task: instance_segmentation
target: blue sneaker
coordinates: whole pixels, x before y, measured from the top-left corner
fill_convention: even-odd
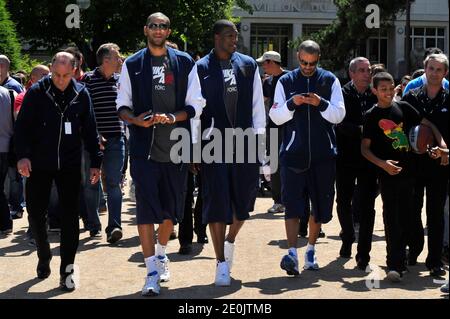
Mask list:
[[[280,266],[282,269],[286,271],[288,275],[297,276],[299,275],[298,262],[297,258],[292,254],[288,253],[290,254],[284,256],[281,261]]]
[[[305,264],[304,269],[307,270],[318,270],[319,268],[315,254],[315,250],[310,250],[305,253]]]

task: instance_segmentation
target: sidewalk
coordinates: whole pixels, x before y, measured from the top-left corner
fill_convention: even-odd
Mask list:
[[[258,198],[255,211],[244,226],[237,240],[231,287],[219,288],[214,286],[215,263],[212,243],[204,245],[194,244],[194,254],[189,256],[178,255],[178,240],[169,241],[168,256],[171,261],[170,268],[172,276],[170,282],[162,284],[161,295],[156,298],[199,299],[221,298],[266,299],[276,298],[301,299],[339,298],[348,299],[361,299],[408,298],[431,299],[447,298],[439,290],[440,284],[433,282],[424,264],[425,252],[420,255],[418,265],[411,268],[401,284],[393,284],[384,280],[385,247],[380,198],[376,204],[377,213],[371,263],[376,270],[371,276],[378,275],[380,281],[371,278],[365,273],[355,268],[356,245],[353,246],[352,260],[337,258],[340,249],[339,226],[336,212],[331,222],[323,227],[326,237],[318,240],[317,251],[318,261],[321,269],[317,271],[303,271],[297,278],[288,278],[278,265],[287,248],[285,235],[283,215],[265,213],[272,204],[271,198]],[[79,251],[76,260],[80,273],[80,287],[71,294],[62,293],[58,288],[59,278],[59,235],[49,234],[54,257],[51,263],[52,275],[43,281],[36,278],[37,257],[35,249],[26,242],[27,216],[14,222],[14,234],[6,238],[0,238],[0,298],[141,298],[140,293],[146,273],[135,224],[135,205],[126,196],[123,208],[124,237],[116,246],[107,244],[105,235],[100,239],[89,239],[89,232],[81,232]],[[300,268],[304,264],[303,257],[307,240],[299,238],[299,256]],[[107,224],[107,215],[103,214],[101,218],[103,225]]]

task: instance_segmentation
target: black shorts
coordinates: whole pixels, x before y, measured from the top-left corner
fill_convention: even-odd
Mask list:
[[[136,206],[137,225],[150,224],[161,224],[165,220],[171,220],[175,224],[183,219],[184,211],[184,204],[187,185],[187,164],[162,163],[149,160],[132,158],[130,162],[131,172],[131,176],[135,184]]]
[[[281,169],[282,193],[282,201],[286,208],[285,215],[285,219],[300,218],[308,218],[306,209],[307,201],[311,199],[312,209],[310,214],[314,216],[316,223],[328,223],[332,218],[332,212],[334,203],[336,166],[334,160],[313,164],[308,170],[298,173],[290,168],[282,166]]]
[[[249,212],[253,211],[257,193],[259,178],[259,164],[237,164],[214,163],[210,164],[201,164],[202,181],[203,219],[204,224],[219,222],[229,224],[233,224],[233,215],[239,220],[243,221],[249,218]]]

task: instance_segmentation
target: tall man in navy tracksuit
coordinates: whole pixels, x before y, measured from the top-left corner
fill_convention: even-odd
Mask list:
[[[123,65],[119,83],[118,96],[116,102],[120,117],[130,125],[130,154],[131,174],[136,186],[136,201],[138,230],[148,275],[141,293],[145,296],[154,296],[160,294],[160,281],[168,281],[170,277],[166,252],[166,246],[174,225],[181,220],[183,215],[187,177],[187,166],[171,158],[171,148],[177,142],[169,138],[175,128],[180,127],[188,129],[188,118],[199,116],[205,103],[201,93],[195,63],[189,55],[166,46],[166,39],[171,34],[169,17],[161,13],[154,13],[148,17],[144,30],[148,43],[147,47],[128,58]],[[158,232],[158,241],[155,251],[154,234],[154,224],[160,224]],[[151,118],[146,117],[153,114]]]
[[[73,266],[79,241],[79,197],[80,193],[82,140],[89,153],[91,162],[90,177],[92,185],[98,182],[100,174],[101,156],[95,119],[89,94],[84,85],[78,83],[72,78],[75,67],[75,60],[72,54],[60,52],[52,59],[51,76],[44,78],[30,88],[26,94],[15,126],[15,147],[18,160],[17,169],[22,176],[27,177],[26,189],[27,205],[32,233],[36,243],[38,259],[37,276],[42,280],[50,275],[50,262],[52,255],[47,237],[46,216],[52,184],[55,180],[62,209],[61,222],[61,243],[60,288],[66,291],[74,291],[77,282],[72,282],[74,270]]]
[[[290,275],[298,275],[297,238],[299,223],[299,218],[305,215],[305,202],[309,195],[312,205],[312,211],[309,223],[310,231],[309,241],[306,252],[304,269],[315,270],[319,268],[315,254],[315,245],[322,223],[327,223],[331,220],[334,196],[336,145],[334,126],[342,121],[345,115],[345,108],[340,84],[338,79],[330,72],[317,67],[320,56],[320,46],[310,39],[300,44],[297,56],[301,67],[280,78],[276,88],[274,104],[270,111],[269,115],[275,124],[283,126],[283,143],[280,149],[280,161],[282,185],[282,201],[286,207],[285,220],[289,252],[282,258],[281,267]]]
[[[266,118],[263,97],[262,86],[256,61],[245,55],[236,52],[238,33],[236,26],[228,20],[220,20],[214,24],[214,49],[206,56],[197,62],[197,68],[202,90],[202,94],[206,100],[206,105],[201,116],[201,127],[205,129],[204,138],[208,139],[212,137],[222,139],[222,146],[227,142],[223,139],[226,131],[249,130],[253,138],[265,133]],[[209,224],[217,261],[215,282],[216,286],[230,286],[230,270],[233,261],[234,243],[237,235],[252,210],[256,198],[259,176],[259,163],[250,161],[249,156],[252,151],[249,146],[243,155],[237,151],[236,145],[233,141],[233,156],[246,158],[240,163],[233,158],[232,163],[223,159],[209,163],[202,162],[203,223]],[[231,226],[226,237],[226,224]]]

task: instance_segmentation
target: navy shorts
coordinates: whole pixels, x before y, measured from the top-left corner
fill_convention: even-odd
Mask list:
[[[233,223],[233,215],[239,220],[243,221],[249,218],[249,212],[253,211],[257,193],[259,178],[259,164],[241,164],[212,163],[210,164],[201,164],[202,184],[203,214],[203,224],[214,223],[225,223],[229,225]]]
[[[183,219],[184,211],[184,206],[187,184],[187,164],[162,163],[144,159],[135,158],[130,160],[131,176],[135,184],[136,206],[137,225],[152,224],[161,224],[165,220],[171,220],[175,224]]]
[[[308,170],[299,173],[290,168],[282,166],[281,169],[282,193],[282,201],[286,208],[285,215],[285,219],[300,218],[305,219],[309,218],[307,210],[308,200],[311,200],[312,208],[311,213],[317,223],[328,223],[332,218],[332,212],[334,203],[336,166],[334,160],[313,164]]]

